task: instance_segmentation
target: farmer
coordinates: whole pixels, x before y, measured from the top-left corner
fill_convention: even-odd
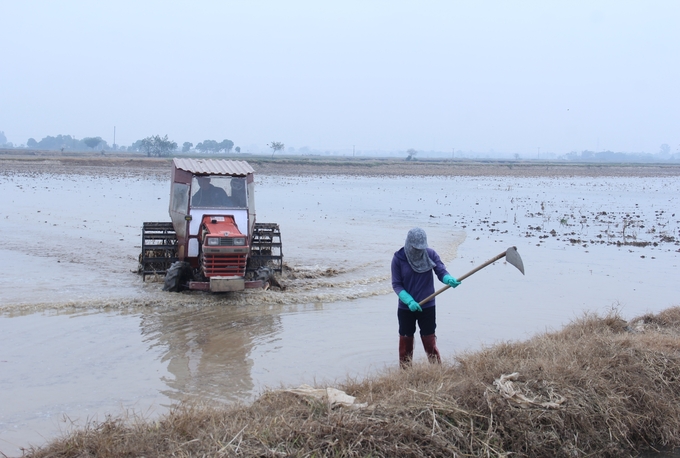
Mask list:
[[[224,189],[213,185],[210,181],[210,177],[204,176],[198,176],[197,179],[199,189],[192,198],[192,205],[196,206],[211,207],[217,207],[228,206],[230,205],[230,201],[229,197]]]
[[[392,282],[393,289],[399,298],[397,315],[399,324],[399,361],[402,368],[409,367],[413,356],[414,342],[414,336],[417,322],[425,351],[431,363],[441,363],[441,358],[437,348],[435,331],[436,325],[435,302],[434,298],[430,300],[421,306],[419,302],[434,293],[433,269],[440,281],[454,289],[461,283],[448,273],[438,254],[433,249],[428,248],[426,233],[422,228],[413,228],[408,232],[404,247],[395,253],[391,264]]]
[[[231,192],[231,200],[234,202],[235,206],[242,207],[247,207],[245,187],[245,178],[241,178],[233,177],[230,182]]]

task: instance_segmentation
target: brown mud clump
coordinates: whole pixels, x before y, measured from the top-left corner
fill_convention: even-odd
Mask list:
[[[506,342],[460,356],[452,363],[438,365],[418,365],[406,370],[395,369],[365,381],[350,381],[339,387],[357,400],[358,407],[335,407],[325,400],[303,397],[283,390],[266,392],[254,404],[222,407],[183,404],[157,421],[110,419],[74,432],[41,448],[25,450],[28,457],[206,456],[376,456],[427,456],[436,457],[469,456],[579,457],[584,456],[616,457],[633,456],[646,447],[680,446],[680,306],[625,322],[616,312],[604,317],[584,316],[557,332],[544,333],[524,342]]]

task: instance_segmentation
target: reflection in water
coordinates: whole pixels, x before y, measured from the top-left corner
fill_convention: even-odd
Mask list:
[[[167,349],[162,359],[171,375],[163,378],[169,389],[163,393],[172,399],[181,400],[193,398],[226,401],[244,400],[250,397],[254,386],[251,374],[253,363],[250,355],[259,342],[275,339],[281,328],[281,320],[279,315],[268,313],[256,314],[249,308],[231,306],[226,304],[202,308],[194,308],[171,311],[153,311],[143,314],[140,325],[147,341]]]

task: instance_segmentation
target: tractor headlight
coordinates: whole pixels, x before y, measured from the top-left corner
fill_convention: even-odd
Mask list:
[[[219,246],[220,242],[220,241],[219,237],[211,237],[207,238],[207,245],[210,246]]]
[[[245,238],[234,238],[233,241],[234,245],[237,246],[245,246]]]

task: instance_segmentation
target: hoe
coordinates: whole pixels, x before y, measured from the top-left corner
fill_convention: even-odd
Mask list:
[[[521,258],[515,247],[510,247],[504,252],[499,254],[460,277],[456,277],[459,282],[467,278],[473,274],[504,257],[508,263],[514,266],[524,275],[524,266]],[[418,303],[422,305],[426,303],[436,296],[450,288],[450,286],[446,285]]]

